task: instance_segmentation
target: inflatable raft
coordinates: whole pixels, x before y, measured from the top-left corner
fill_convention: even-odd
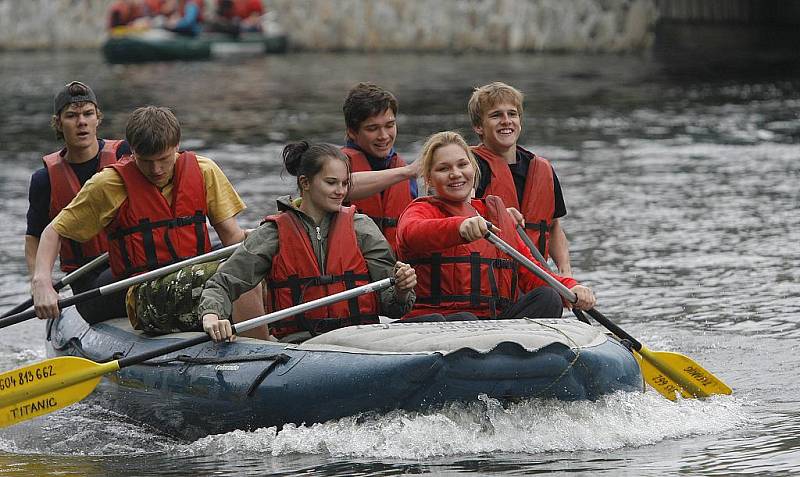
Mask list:
[[[638,364],[627,347],[593,327],[571,319],[520,319],[516,320],[433,323],[395,323],[348,327],[317,336],[299,345],[240,338],[234,343],[215,344],[208,342],[106,375],[97,389],[104,406],[172,436],[192,440],[210,434],[295,423],[315,423],[366,412],[383,412],[395,409],[424,410],[452,401],[473,401],[481,394],[502,400],[545,398],[565,400],[595,399],[606,393],[643,391],[643,380]],[[126,319],[112,320],[89,326],[72,307],[67,309],[59,320],[49,323],[47,348],[50,356],[82,356],[98,362],[134,355],[199,335],[191,332],[150,338],[132,329]]]
[[[217,33],[205,33],[193,38],[176,35],[169,32],[157,30],[149,30],[142,32],[133,32],[126,34],[116,34],[109,37],[102,46],[103,55],[107,62],[114,64],[181,60],[185,61],[204,60],[241,54],[261,54],[286,53],[288,43],[285,35],[266,35],[259,33],[244,33],[235,38],[228,35]]]

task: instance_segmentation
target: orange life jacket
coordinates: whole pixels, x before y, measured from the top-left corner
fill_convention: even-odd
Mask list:
[[[488,241],[481,239],[476,241],[459,245],[432,253],[424,252],[401,258],[413,266],[417,275],[416,301],[413,309],[405,317],[434,313],[470,312],[481,318],[495,317],[505,308],[518,298],[517,271],[515,262]],[[502,200],[495,196],[487,196],[484,200],[487,210],[485,218],[501,229],[500,237],[508,243],[515,243],[513,219],[507,211]],[[415,200],[434,204],[449,217],[462,215],[448,204],[434,197],[423,197]]]
[[[209,252],[211,248],[206,222],[207,214],[207,205],[204,179],[195,154],[191,152],[182,152],[176,160],[173,177],[172,204],[168,203],[158,188],[149,181],[140,171],[133,160],[120,161],[112,166],[123,179],[127,192],[127,197],[120,207],[115,218],[107,227],[111,268],[115,277],[124,277],[144,272]]]
[[[265,221],[276,222],[280,244],[278,252],[273,258],[267,281],[269,297],[267,306],[270,312],[283,309],[369,283],[370,277],[366,262],[358,246],[353,221],[356,207],[342,207],[333,219],[327,239],[325,271],[323,275],[309,237],[299,218],[292,212],[288,211],[265,217]],[[296,332],[307,331],[316,334],[351,325],[378,323],[378,303],[375,292],[286,318],[270,325],[271,334],[279,338]]]
[[[51,221],[62,209],[68,205],[77,194],[82,186],[75,172],[61,154],[62,151],[57,151],[43,157],[43,161],[48,173],[50,184],[50,194],[49,217]],[[108,250],[105,233],[101,233],[82,244],[62,237],[59,255],[61,271],[68,272],[75,270]],[[117,162],[116,151],[122,140],[105,140],[103,149],[99,151],[98,171]]]
[[[532,156],[526,178],[524,191],[521,204],[518,198],[512,174],[505,159],[493,152],[483,145],[471,148],[474,153],[486,161],[491,170],[492,177],[485,191],[483,196],[494,195],[499,196],[508,207],[514,207],[521,212],[525,220],[525,231],[546,259],[549,255],[550,230],[555,210],[555,204],[553,170],[549,161],[519,147],[518,150]]]
[[[396,230],[398,218],[407,205],[412,202],[413,198],[408,180],[404,180],[393,185],[386,189],[381,193],[375,194],[369,197],[352,202],[360,213],[368,215],[379,227],[396,254],[397,250],[397,243]],[[350,159],[352,172],[373,171],[372,167],[363,152],[345,146],[342,150]],[[405,167],[406,163],[395,153],[391,158],[387,168]]]

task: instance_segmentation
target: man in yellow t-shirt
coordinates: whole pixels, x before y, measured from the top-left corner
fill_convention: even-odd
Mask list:
[[[225,246],[244,240],[245,235],[235,217],[246,206],[219,167],[209,159],[186,151],[179,153],[180,125],[172,112],[166,108],[148,106],[134,110],[126,125],[126,136],[132,151],[131,157],[101,171],[89,180],[70,204],[61,211],[45,229],[40,240],[31,285],[37,317],[44,319],[54,319],[59,315],[58,296],[52,286],[51,275],[62,237],[82,242],[105,230],[109,236],[109,259],[115,279],[157,268],[186,257],[198,255],[210,249],[206,225],[206,217]],[[263,304],[258,289],[238,300],[236,313],[240,319],[263,314]],[[120,316],[119,310],[125,310],[124,297],[120,307],[109,316],[83,318],[93,322]]]

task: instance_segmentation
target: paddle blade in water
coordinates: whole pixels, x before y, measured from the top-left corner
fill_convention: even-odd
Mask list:
[[[92,392],[103,375],[119,369],[118,361],[100,364],[83,358],[73,357],[58,357],[0,374],[0,427],[6,427],[32,418],[50,413],[81,400]]]
[[[637,351],[633,353],[641,369],[645,382],[667,399],[673,401],[677,400],[676,393],[680,393],[685,398],[693,397],[679,385],[666,376],[642,357]]]
[[[676,400],[675,394],[677,390],[684,398],[701,397],[707,397],[718,394],[732,395],[732,389],[711,373],[687,356],[672,352],[654,351],[642,347],[637,356],[645,380],[660,393],[669,399]]]

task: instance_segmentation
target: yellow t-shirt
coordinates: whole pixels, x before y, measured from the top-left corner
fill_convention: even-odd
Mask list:
[[[121,176],[114,169],[106,168],[96,174],[86,182],[77,195],[53,220],[52,224],[56,232],[63,237],[80,242],[88,240],[102,231],[116,216],[117,211],[127,197],[127,191]],[[233,217],[246,208],[244,203],[220,168],[210,159],[198,155],[197,159],[204,179],[207,201],[209,222],[214,225]],[[171,203],[172,183],[168,183],[160,193]]]

